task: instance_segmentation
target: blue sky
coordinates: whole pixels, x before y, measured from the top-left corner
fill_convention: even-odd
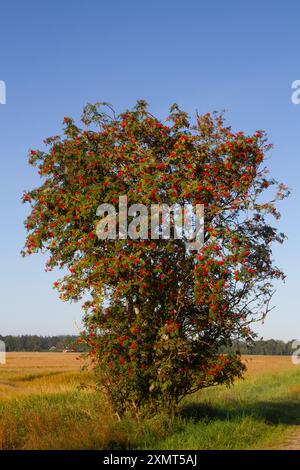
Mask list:
[[[147,99],[153,113],[163,117],[167,115],[169,105],[176,101],[181,107],[191,113],[227,109],[228,122],[237,130],[252,131],[265,128],[275,147],[268,164],[274,176],[293,188],[292,196],[281,204],[282,218],[278,226],[290,237],[285,245],[274,249],[274,258],[288,276],[285,285],[279,285],[273,303],[276,307],[264,324],[255,327],[261,336],[285,339],[300,338],[299,300],[299,189],[300,107],[291,103],[291,83],[300,78],[299,31],[300,4],[296,0],[287,2],[259,1],[168,1],[84,1],[71,0],[44,2],[29,0],[1,2],[0,53],[0,78],[7,84],[7,104],[0,106],[1,209],[2,219],[0,238],[2,250],[0,330],[0,334],[45,334],[74,333],[81,316],[80,305],[61,303],[51,285],[57,275],[44,272],[44,260],[40,255],[23,259],[19,254],[24,242],[23,220],[27,209],[19,203],[22,191],[40,183],[37,176],[27,163],[28,148],[41,147],[44,138],[59,133],[64,115],[78,117],[86,102],[109,101],[120,111],[132,106],[137,99]]]

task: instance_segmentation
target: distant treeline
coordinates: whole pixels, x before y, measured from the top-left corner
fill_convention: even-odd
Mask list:
[[[288,342],[284,342],[280,340],[269,339],[271,340],[258,340],[249,345],[244,342],[240,341],[234,342],[231,347],[221,348],[222,353],[234,352],[238,351],[242,354],[259,355],[291,355],[295,350],[293,346],[294,339]]]
[[[79,337],[70,335],[50,336],[25,335],[17,336],[4,336],[0,335],[0,340],[5,341],[6,351],[11,352],[40,352],[52,350],[59,350],[57,351],[68,349],[75,347],[77,348],[76,341]]]
[[[77,336],[73,335],[45,336],[30,335],[12,336],[4,336],[0,335],[0,340],[4,341],[6,346],[6,351],[11,352],[40,352],[52,350],[60,351],[74,348],[78,350]],[[292,346],[294,340],[285,343],[283,341],[271,339],[272,340],[262,340],[254,341],[250,346],[243,342],[234,342],[232,346],[220,349],[220,353],[225,353],[239,351],[243,354],[260,355],[291,355],[294,350]]]

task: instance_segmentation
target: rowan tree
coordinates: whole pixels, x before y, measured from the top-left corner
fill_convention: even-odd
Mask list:
[[[57,267],[63,269],[63,277],[54,284],[63,300],[78,300],[88,294],[88,299],[84,304],[84,329],[80,339],[88,346],[101,386],[105,388],[116,411],[151,412],[162,407],[172,412],[183,397],[205,387],[221,384],[230,384],[243,373],[244,367],[239,354],[220,355],[219,350],[236,339],[253,340],[254,334],[250,325],[267,314],[274,289],[272,280],[285,278],[272,259],[272,242],[282,242],[285,238],[271,223],[271,216],[279,217],[275,202],[289,195],[287,188],[270,177],[264,165],[265,156],[271,148],[263,131],[248,135],[225,126],[223,115],[215,113],[195,116],[194,121],[175,104],[165,122],[149,114],[145,101],[139,101],[133,109],[118,115],[106,104],[87,105],[79,128],[71,118],[64,118],[63,135],[46,139],[46,150],[30,150],[29,163],[38,168],[42,181],[40,186],[24,194],[23,199],[31,204],[31,211],[25,223],[28,232],[24,253],[48,252],[47,271]],[[205,242],[200,252],[188,251],[183,239],[150,239],[134,240],[121,238],[98,240],[96,230],[99,219],[95,213],[100,203],[112,203],[118,208],[118,196],[127,195],[128,204],[141,203],[148,207],[152,204],[205,204]]]

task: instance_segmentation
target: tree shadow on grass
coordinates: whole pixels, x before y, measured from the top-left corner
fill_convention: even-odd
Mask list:
[[[272,400],[248,403],[241,403],[237,401],[231,400],[228,405],[226,403],[217,405],[203,402],[190,402],[182,406],[180,410],[179,417],[183,418],[196,424],[198,422],[203,421],[207,423],[215,421],[233,421],[243,418],[249,417],[264,421],[266,424],[273,425],[283,424],[288,425],[300,425],[300,401],[293,399]],[[116,450],[125,450],[140,448],[147,448],[153,444],[158,439],[162,439],[174,434],[181,432],[183,423],[181,422],[179,426],[167,431],[165,436],[155,437],[149,429],[149,435],[141,433],[128,439],[118,438],[109,442],[107,449]]]
[[[236,407],[232,406],[228,407],[219,405],[217,406],[211,405],[204,403],[190,403],[183,406],[180,413],[181,417],[189,419],[195,422],[205,419],[218,420],[229,420],[247,416],[262,419],[267,423],[272,424],[300,425],[300,401],[293,399],[286,399],[282,400],[274,400],[249,403],[250,404],[237,404]]]

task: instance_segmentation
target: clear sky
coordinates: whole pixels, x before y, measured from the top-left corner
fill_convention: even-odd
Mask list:
[[[299,214],[300,200],[299,189],[300,107],[291,103],[291,83],[300,78],[300,30],[299,26],[300,4],[297,0],[278,2],[265,0],[237,1],[198,1],[154,0],[149,1],[53,0],[47,2],[7,0],[0,3],[0,78],[7,84],[7,104],[0,106],[1,210],[1,293],[0,334],[57,334],[74,333],[81,316],[80,305],[61,303],[51,285],[57,275],[44,272],[44,259],[37,255],[24,259],[19,254],[24,241],[23,221],[27,210],[20,202],[22,191],[40,183],[36,175],[27,163],[28,148],[41,147],[44,138],[59,133],[64,115],[78,117],[86,102],[109,101],[119,111],[132,106],[137,99],[147,99],[153,113],[163,117],[167,115],[169,105],[176,102],[189,113],[228,109],[228,120],[235,130],[251,131],[265,129],[276,146],[268,163],[273,175],[294,189],[292,196],[281,204],[282,218],[279,225],[289,237],[285,245],[274,250],[275,259],[288,275],[285,285],[279,285],[274,300],[275,309],[264,324],[257,327],[260,335],[282,339],[300,338],[299,297]]]

